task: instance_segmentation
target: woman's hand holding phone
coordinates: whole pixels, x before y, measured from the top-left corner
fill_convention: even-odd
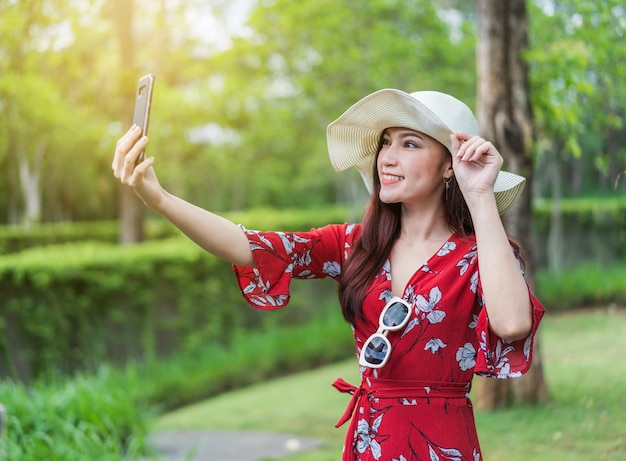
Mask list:
[[[153,157],[146,158],[138,163],[140,156],[145,150],[148,143],[148,138],[142,135],[142,129],[134,124],[123,137],[118,140],[112,165],[114,176],[122,183],[127,185],[133,189],[146,205],[152,208],[156,208],[162,199],[165,193],[161,186],[153,169],[154,159]]]
[[[248,240],[243,230],[229,220],[205,210],[167,192],[161,186],[153,169],[154,157],[142,159],[148,143],[146,134],[149,110],[149,98],[144,96],[151,95],[153,80],[147,75],[139,80],[137,96],[135,103],[135,114],[133,126],[117,142],[112,167],[115,176],[122,183],[131,187],[147,206],[161,214],[201,247],[218,257],[232,263],[249,267],[254,264]]]
[[[159,183],[153,168],[154,158],[144,159],[144,155],[148,141],[147,134],[150,116],[151,104],[155,78],[154,74],[147,74],[138,79],[134,104],[133,125],[125,135],[118,141],[112,166],[116,178],[133,189],[146,205],[153,208],[159,204],[164,192]]]

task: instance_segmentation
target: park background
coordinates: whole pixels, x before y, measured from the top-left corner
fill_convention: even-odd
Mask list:
[[[254,229],[301,230],[329,223],[358,220],[367,196],[357,172],[334,173],[328,162],[324,128],[354,101],[379,88],[433,89],[451,93],[479,108],[480,5],[490,2],[412,0],[190,1],[5,0],[0,3],[0,375],[0,402],[7,408],[8,424],[1,442],[14,459],[130,459],[146,453],[146,435],[157,416],[217,394],[274,377],[340,361],[354,354],[349,329],[341,320],[332,282],[294,283],[293,299],[287,309],[262,314],[244,304],[229,267],[196,248],[113,179],[110,168],[116,141],[130,125],[137,77],[149,72],[156,74],[148,154],[155,157],[160,182],[171,192]],[[528,43],[517,57],[527,65],[528,118],[532,123],[532,140],[523,154],[530,161],[528,197],[531,204],[530,254],[537,293],[554,319],[568,311],[604,311],[613,329],[608,336],[594,316],[582,324],[604,340],[595,345],[614,374],[621,370],[611,354],[624,336],[626,233],[626,158],[624,117],[626,110],[626,10],[621,1],[563,0],[504,1],[526,7]],[[603,415],[603,425],[593,425],[591,436],[604,449],[598,459],[621,459],[626,452],[626,423],[604,407],[625,408],[625,400],[609,392],[625,382],[607,378],[599,384],[579,380],[574,384],[599,388],[574,399],[589,414]],[[535,415],[559,399],[559,387],[543,382],[545,393],[528,402],[518,396],[499,404],[534,405]],[[570,451],[577,436],[556,437]],[[602,395],[611,397],[611,404],[594,402]]]

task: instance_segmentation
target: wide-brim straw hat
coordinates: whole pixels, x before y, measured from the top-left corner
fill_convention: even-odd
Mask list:
[[[474,115],[467,105],[450,95],[434,91],[419,91],[410,94],[396,89],[381,89],[361,99],[327,127],[327,137],[330,159],[334,168],[340,172],[354,165],[361,174],[368,190],[372,191],[372,174],[381,136],[385,129],[393,127],[408,128],[426,134],[440,142],[451,152],[451,143],[450,134],[460,132],[478,136],[478,124]],[[523,191],[525,183],[525,178],[516,174],[500,170],[494,185],[494,193],[499,213],[503,213],[510,208]]]

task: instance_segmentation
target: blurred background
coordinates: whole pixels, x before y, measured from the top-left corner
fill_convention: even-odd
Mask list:
[[[150,153],[156,157],[160,179],[171,191],[212,210],[236,210],[261,206],[276,207],[355,202],[364,192],[353,176],[334,173],[327,162],[324,128],[356,100],[375,89],[390,87],[411,91],[426,88],[449,92],[476,108],[476,20],[473,1],[354,2],[208,1],[161,0],[157,1],[4,0],[2,6],[0,165],[2,169],[0,222],[19,226],[47,222],[116,219],[119,215],[119,189],[108,173],[115,142],[130,127],[136,79],[149,71],[156,74]],[[531,101],[538,135],[535,150],[535,198],[624,195],[625,180],[614,190],[616,175],[624,169],[623,124],[624,90],[624,14],[621,2],[563,1],[529,1],[529,47],[524,57],[529,62]]]
[[[479,64],[491,60],[483,45],[487,38],[519,50],[522,86],[515,86],[508,73],[502,71],[500,84],[524,90],[524,123],[532,127],[519,156],[505,155],[505,167],[521,170],[528,178],[529,209],[512,228],[527,248],[532,264],[529,279],[550,313],[600,309],[622,312],[626,301],[626,177],[626,46],[626,8],[622,0],[536,0],[501,2],[523,7],[523,12],[504,9],[495,23],[506,24],[500,36],[484,37],[485,1],[429,0],[0,0],[0,400],[9,410],[7,447],[16,459],[43,459],[52,452],[48,441],[74,426],[78,433],[112,434],[117,452],[111,459],[144,453],[143,439],[154,415],[247,384],[347,358],[354,354],[349,332],[339,317],[334,285],[321,281],[305,286],[296,284],[290,309],[261,314],[244,305],[229,266],[201,252],[116,182],[110,170],[116,142],[131,125],[137,79],[148,72],[156,75],[147,155],[155,157],[157,176],[168,191],[254,229],[296,230],[359,219],[367,194],[356,171],[335,173],[327,158],[325,127],[358,99],[380,88],[431,89],[454,94],[483,116],[486,101]],[[51,422],[40,416],[52,399],[74,417],[69,424]],[[549,387],[540,371],[532,402],[545,402]],[[307,326],[329,338],[324,347],[303,341]],[[117,399],[93,402],[87,395],[117,395]],[[85,441],[81,459],[97,456]],[[69,451],[44,459],[73,459]],[[523,31],[522,40],[507,30]]]

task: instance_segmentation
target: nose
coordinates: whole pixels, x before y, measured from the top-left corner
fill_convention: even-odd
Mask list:
[[[396,143],[392,143],[382,145],[379,153],[379,160],[382,165],[395,165],[397,162],[397,152]]]

